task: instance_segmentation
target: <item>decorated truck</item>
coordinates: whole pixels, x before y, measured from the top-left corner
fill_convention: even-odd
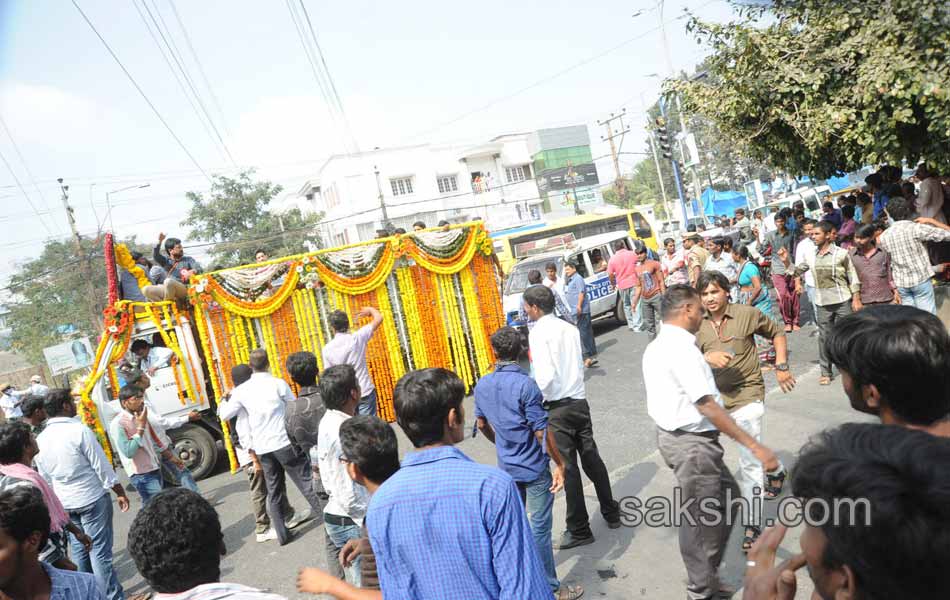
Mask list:
[[[397,380],[407,371],[429,367],[443,367],[455,371],[469,388],[494,362],[488,337],[504,323],[499,285],[501,280],[492,252],[492,243],[480,221],[379,239],[192,276],[189,281],[187,302],[132,302],[118,298],[118,285],[110,279],[110,301],[91,373],[81,385],[79,411],[85,423],[95,431],[107,453],[112,454],[105,430],[118,408],[116,400],[122,384],[119,366],[122,361],[136,362],[129,349],[137,338],[172,350],[173,360],[153,374],[146,399],[163,418],[184,423],[168,432],[177,453],[198,479],[212,473],[223,445],[233,471],[238,465],[227,423],[216,419],[216,401],[232,388],[231,368],[247,362],[250,350],[263,347],[269,355],[272,374],[294,386],[285,368],[286,357],[297,351],[313,352],[322,371],[322,347],[332,336],[327,317],[334,309],[347,312],[355,328],[362,324],[354,318],[363,306],[374,306],[385,318],[368,346],[367,363],[378,392],[378,415],[392,422],[395,418],[391,396]],[[105,256],[110,275],[123,268],[144,287],[149,284],[141,267],[133,262],[127,248],[106,239]],[[201,419],[184,422],[191,411],[197,411]]]

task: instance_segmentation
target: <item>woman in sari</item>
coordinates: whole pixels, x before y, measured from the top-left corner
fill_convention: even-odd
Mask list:
[[[768,317],[773,319],[771,298],[767,289],[763,286],[759,269],[749,257],[748,247],[740,245],[733,249],[733,258],[738,266],[738,283],[739,289],[737,303],[750,305],[758,309]],[[775,362],[775,350],[771,340],[759,336],[755,336],[759,357],[763,367],[771,369]]]

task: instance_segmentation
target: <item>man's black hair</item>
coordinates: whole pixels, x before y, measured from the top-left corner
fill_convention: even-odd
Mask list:
[[[266,256],[268,255],[267,251],[262,248],[257,248],[254,253],[255,257],[257,256],[255,255],[262,253]]]
[[[496,357],[500,360],[513,362],[518,360],[523,350],[523,345],[521,335],[517,330],[512,327],[505,326],[499,329],[492,334],[490,341]]]
[[[129,399],[133,398],[140,397],[144,394],[144,390],[140,387],[132,384],[122,387],[119,393],[119,397],[120,403],[124,402]]]
[[[881,401],[901,419],[911,424],[925,426],[950,416],[950,336],[939,318],[923,310],[903,305],[876,305],[866,307],[839,320],[825,341],[825,350],[831,362],[853,379],[858,394],[862,385],[875,385],[881,397]]]
[[[542,283],[543,279],[541,274],[539,270],[535,269],[528,270],[527,278],[529,283],[533,285]]]
[[[697,230],[697,226],[694,224],[689,224],[687,227],[687,232],[696,232]]]
[[[855,214],[855,207],[852,205],[846,205],[841,208],[842,215],[846,219],[853,219]]]
[[[235,387],[244,383],[250,379],[253,373],[253,371],[249,365],[245,364],[238,364],[231,368],[231,374],[232,382]]]
[[[670,243],[674,243],[675,246],[675,241],[673,238],[669,237],[668,237],[664,239],[663,240],[663,245],[664,247]]]
[[[338,309],[331,312],[328,316],[328,323],[333,330],[338,333],[344,333],[348,331],[350,326],[349,318],[344,311]]]
[[[164,247],[166,252],[170,252],[176,245],[182,244],[180,238],[170,237],[165,239],[164,243]]]
[[[545,265],[545,270],[552,270],[557,271],[557,264],[554,262],[547,262]]]
[[[396,385],[394,393],[394,403],[397,421],[413,445],[417,448],[442,441],[445,435],[444,424],[451,409],[460,410],[465,393],[464,384],[455,373],[442,368],[428,368],[410,372],[404,375]],[[534,288],[551,291],[546,288]]]
[[[123,374],[124,378],[127,383],[132,383],[140,381],[144,377],[146,376],[145,372],[140,369],[136,368],[132,368],[127,371]]]
[[[901,197],[891,197],[886,206],[888,216],[894,221],[912,220],[916,213],[913,203]]]
[[[320,391],[323,402],[327,409],[340,410],[352,397],[352,391],[360,388],[353,365],[341,364],[326,368],[320,376]]]
[[[402,227],[398,227],[393,230],[393,234],[398,235],[406,234],[406,230]]]
[[[616,240],[613,245],[614,252],[618,252],[622,250],[626,249],[626,245],[624,241],[622,240]]]
[[[554,311],[555,303],[554,293],[548,288],[544,286],[534,286],[525,290],[523,294],[523,301],[528,306],[533,306],[538,308],[545,314],[549,314]]]
[[[711,284],[715,285],[728,294],[731,288],[728,280],[720,271],[702,271],[699,276],[696,283],[696,289],[700,294]]]
[[[445,226],[450,225],[450,222],[446,220],[441,220],[438,222],[438,226],[441,227]]]
[[[879,172],[875,172],[865,177],[865,183],[870,186],[876,190],[880,190],[883,185],[883,177]]]
[[[299,386],[315,386],[318,372],[318,366],[316,357],[313,353],[305,351],[301,351],[290,354],[287,358],[286,367],[288,372],[294,382]]]
[[[826,539],[822,560],[823,566],[833,569],[846,565],[854,572],[860,599],[881,600],[895,598],[950,598],[950,580],[945,575],[950,556],[950,529],[946,525],[950,518],[950,440],[907,428],[875,424],[849,423],[820,434],[802,449],[792,476],[792,493],[804,501],[811,522],[826,523],[820,527]]]
[[[38,488],[31,485],[13,487],[4,491],[0,492],[0,529],[16,541],[22,543],[35,532],[39,532],[41,536],[37,549],[42,550],[48,538],[50,526],[50,515],[42,495]]]
[[[73,403],[70,390],[65,388],[50,389],[46,396],[44,404],[48,417],[52,418],[64,415],[65,411],[65,405]]]
[[[348,461],[358,467],[365,477],[378,485],[382,484],[400,468],[397,437],[390,424],[372,415],[357,415],[341,423],[339,432],[341,451]]]
[[[132,342],[130,349],[133,353],[133,354],[137,353],[141,350],[148,350],[152,347],[147,340],[141,339],[137,339]]]
[[[855,229],[854,237],[867,238],[874,242],[874,235],[876,228],[871,224],[861,224]]]
[[[882,191],[888,198],[904,197],[904,190],[900,183],[890,183],[885,185]],[[905,198],[908,200],[913,204],[913,198]]]
[[[219,582],[220,576],[220,559],[225,546],[219,518],[211,504],[200,495],[184,488],[171,488],[158,493],[136,515],[128,534],[128,549],[139,572],[154,591],[168,594],[184,592],[202,584]]]
[[[412,227],[420,227],[423,229],[427,228],[426,227],[426,223],[420,220],[413,223]]]
[[[266,372],[269,367],[269,359],[266,350],[258,348],[250,351],[248,364],[254,372]]]
[[[816,226],[820,228],[825,234],[829,234],[835,230],[835,226],[830,222],[826,220],[823,220],[818,222]]]
[[[826,209],[830,209],[834,210],[834,204],[830,201],[825,201],[822,206],[822,207]]]
[[[670,317],[685,304],[695,301],[698,302],[700,298],[699,293],[696,289],[686,284],[675,284],[668,287],[661,297],[660,306],[661,319],[665,320]]]
[[[636,240],[634,246],[634,252],[639,255],[648,253],[647,247],[638,240]]]
[[[815,219],[811,219],[809,218],[804,221],[802,225],[803,227],[806,226],[816,226],[819,221]]]
[[[42,396],[29,394],[22,399],[20,407],[24,417],[29,419],[37,410],[44,409],[45,398]]]
[[[576,260],[568,260],[564,262],[565,267],[568,266],[572,267],[575,271],[579,269],[578,268],[579,262]]]
[[[871,203],[872,199],[870,195],[864,192],[861,192],[856,195],[856,203],[863,205]]]
[[[31,429],[26,423],[19,421],[10,421],[0,424],[0,465],[6,465],[19,462],[23,455],[24,450],[29,446],[31,439]]]

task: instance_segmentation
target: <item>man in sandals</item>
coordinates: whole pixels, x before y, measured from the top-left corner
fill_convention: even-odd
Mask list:
[[[781,466],[774,452],[743,430],[725,409],[710,367],[696,345],[695,335],[703,324],[703,311],[699,293],[690,286],[679,284],[669,287],[662,297],[661,310],[663,325],[656,338],[645,350],[642,363],[647,396],[648,413],[657,425],[657,445],[663,459],[674,472],[677,486],[682,495],[683,518],[678,530],[680,551],[687,571],[687,597],[691,600],[703,600],[719,596],[723,590],[720,586],[719,569],[735,510],[731,499],[738,496],[738,487],[729,470],[723,463],[723,449],[718,439],[721,431],[749,450],[768,471],[777,472]],[[710,518],[709,509],[715,509],[717,518]]]
[[[729,281],[719,271],[706,271],[701,274],[696,284],[706,313],[696,335],[696,343],[713,371],[715,382],[726,408],[739,426],[760,443],[764,413],[765,385],[756,351],[755,334],[773,341],[776,353],[776,375],[781,389],[787,393],[795,387],[795,381],[787,364],[787,343],[784,331],[771,319],[754,307],[729,303]],[[764,473],[762,465],[746,447],[740,447],[738,483],[747,509],[743,515],[745,529],[742,549],[747,552],[761,533],[761,515],[751,509],[755,502],[761,503],[765,480],[765,498],[773,499],[780,493],[786,475],[782,467],[778,473]]]

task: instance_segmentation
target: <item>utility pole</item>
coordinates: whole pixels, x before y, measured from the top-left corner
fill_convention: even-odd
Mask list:
[[[581,215],[585,212],[580,208],[576,190],[576,182],[577,176],[572,165],[569,162],[566,178],[570,179],[571,186],[574,202],[574,211],[576,215]]]
[[[377,166],[374,165],[374,170],[378,192],[378,196],[382,219],[383,228],[388,230],[390,225],[389,221],[383,193],[380,182],[380,173]]]
[[[653,132],[651,128],[648,128],[648,136],[657,174],[659,185],[664,206],[666,213],[668,219],[672,220],[673,217],[663,178],[655,141]]]
[[[626,205],[626,190],[623,184],[619,160],[619,147],[614,141],[617,137],[621,138],[620,144],[622,144],[622,138],[630,130],[623,125],[623,118],[627,109],[623,108],[619,114],[611,113],[609,118],[597,122],[599,126],[604,126],[607,132],[607,136],[601,136],[601,139],[609,141],[615,172],[615,186],[617,190],[618,196],[623,204]],[[619,130],[615,130],[611,123],[619,120],[620,125]]]
[[[102,325],[101,315],[97,309],[97,294],[92,275],[92,269],[88,255],[83,251],[80,234],[76,225],[73,210],[68,201],[69,185],[63,185],[63,178],[57,178],[61,188],[61,199],[72,231],[76,255],[80,262],[81,268],[85,282],[86,291],[91,320],[90,322],[101,329]]]

